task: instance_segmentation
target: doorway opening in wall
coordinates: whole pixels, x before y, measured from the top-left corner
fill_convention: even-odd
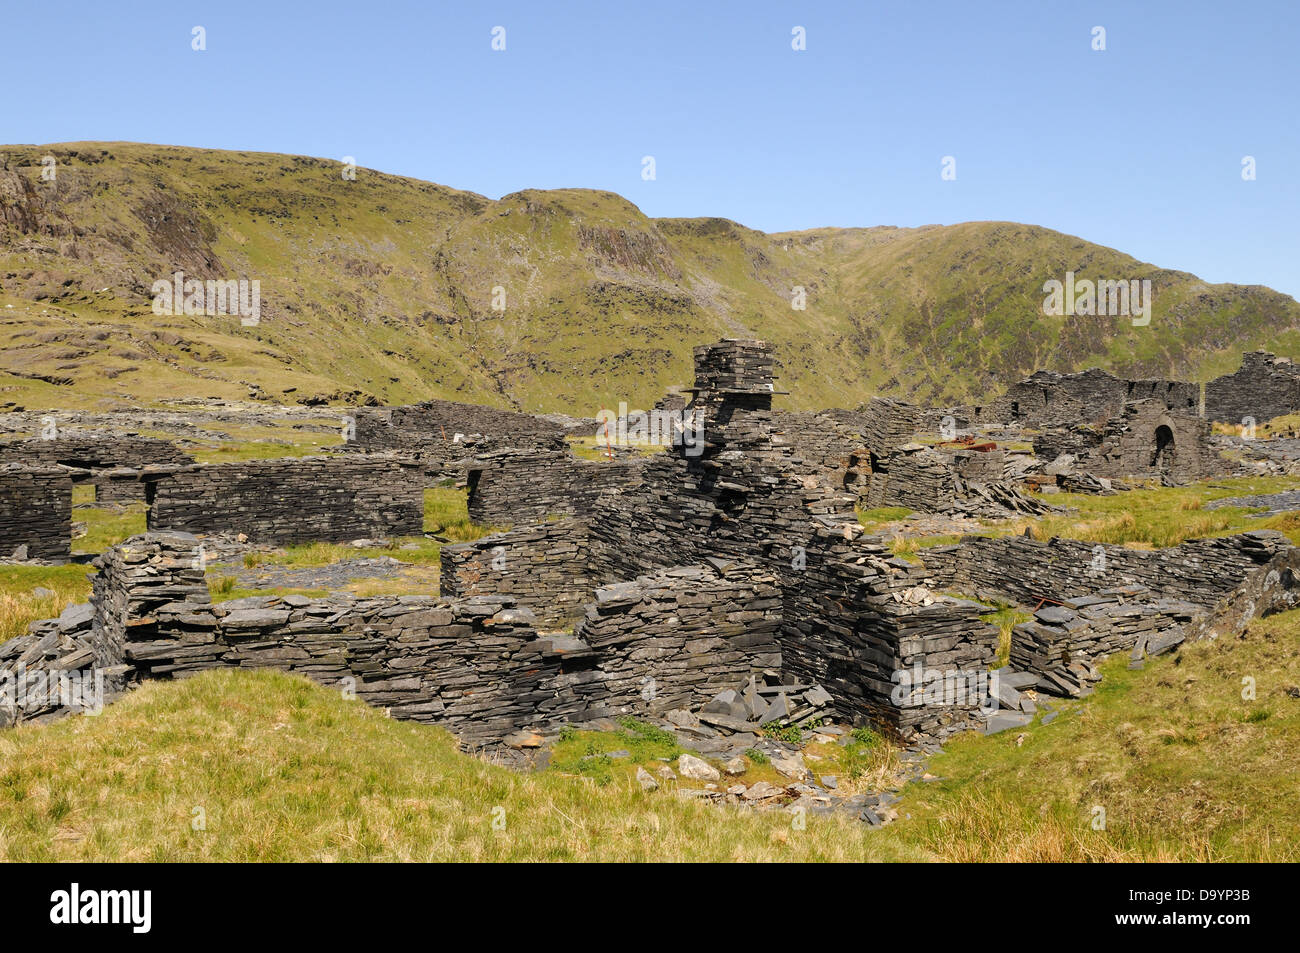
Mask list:
[[[1168,472],[1172,467],[1175,449],[1173,431],[1166,425],[1160,425],[1155,432],[1155,448],[1151,464],[1152,468],[1162,473]]]

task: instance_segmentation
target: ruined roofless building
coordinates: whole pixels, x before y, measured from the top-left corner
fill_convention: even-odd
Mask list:
[[[1100,426],[1080,425],[1050,429],[1034,439],[1034,451],[1043,461],[1053,462],[1066,453],[1074,457],[1073,470],[1104,478],[1161,478],[1177,483],[1190,482],[1226,471],[1226,464],[1210,444],[1210,424],[1199,417],[1166,409],[1159,400],[1142,400],[1125,404],[1122,412]]]

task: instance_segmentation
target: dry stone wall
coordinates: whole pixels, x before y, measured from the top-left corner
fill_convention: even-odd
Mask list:
[[[955,732],[983,726],[980,676],[988,671],[997,651],[998,629],[979,618],[990,610],[977,603],[936,594],[924,567],[892,557],[883,541],[874,537],[859,537],[851,525],[847,537],[842,525],[821,521],[814,540],[808,547],[806,566],[786,579],[781,644],[784,670],[802,681],[820,684],[832,694],[841,713],[860,722],[865,719],[891,729],[906,741],[940,740]],[[903,676],[917,673],[917,684],[925,684],[921,673],[938,672],[968,680],[964,691],[939,704],[925,703],[904,689]]]
[[[1147,399],[1155,401],[1165,409],[1196,415],[1199,406],[1200,388],[1196,383],[1155,379],[1135,380],[1120,379],[1102,370],[1093,368],[1079,373],[1065,374],[1043,370],[1010,387],[1005,395],[987,406],[978,408],[975,415],[980,422],[1011,423],[1029,427],[1064,426],[1090,421],[1101,421],[1119,414],[1126,402]]]
[[[444,597],[498,594],[512,598],[534,610],[542,624],[559,626],[577,618],[600,580],[592,564],[588,529],[586,522],[570,519],[534,524],[466,543],[442,547],[440,585]]]
[[[1140,654],[1164,638],[1181,641],[1183,627],[1204,613],[1204,607],[1176,599],[1154,597],[1144,586],[1130,586],[1070,599],[1038,609],[1033,620],[1014,626],[1009,659],[1013,668],[1039,676],[1038,689],[1059,695],[1080,695],[1087,689],[1093,663],[1113,653],[1137,649]]]
[[[153,466],[181,466],[195,463],[193,458],[169,441],[129,434],[117,435],[60,432],[58,436],[48,439],[37,438],[0,442],[0,463],[15,463],[33,466],[50,466],[61,465],[91,472],[74,476],[74,483],[87,479],[96,485],[96,500],[103,502],[128,502],[144,500],[145,492],[140,480],[140,469]]]
[[[178,530],[191,533],[240,532],[256,542],[283,544],[312,541],[341,542],[359,538],[419,535],[423,530],[423,483],[417,467],[393,459],[308,457],[304,458],[193,466],[147,476],[150,505],[147,523],[149,530]]]
[[[481,525],[493,526],[512,525],[560,516],[591,514],[602,491],[636,485],[647,457],[634,457],[618,460],[589,461],[576,457],[566,448],[545,452],[506,451],[480,456],[468,465],[468,512],[471,519]]]
[[[1171,548],[1147,551],[1059,538],[1041,542],[1024,537],[964,537],[958,545],[927,549],[922,559],[941,589],[967,592],[977,596],[1035,606],[1041,600],[1079,597],[1124,585],[1141,585],[1158,597],[1183,600],[1209,609],[1255,568],[1264,564],[1291,545],[1285,536],[1275,531],[1259,530],[1227,537],[1189,541]]]
[[[0,465],[0,559],[66,561],[70,556],[72,483],[67,471],[56,467],[28,467],[11,464]]]
[[[420,596],[350,597],[263,596],[212,604],[200,564],[198,539],[189,533],[147,533],[112,548],[98,559],[91,603],[0,647],[0,678],[12,673],[20,663],[102,668],[119,681],[179,677],[218,667],[271,668],[297,673],[389,711],[395,717],[445,725],[470,746],[495,745],[515,731],[636,711],[657,710],[664,700],[704,701],[719,689],[780,663],[775,633],[780,617],[780,599],[771,576],[745,567],[679,569],[602,591],[578,628],[593,640],[538,633],[534,612],[501,595],[445,599]],[[49,714],[49,709],[10,710],[2,717],[10,721]]]
[[[719,692],[736,687],[747,676],[781,668],[781,652],[777,636],[781,623],[782,600],[776,577],[747,564],[679,566],[596,590],[573,634],[598,654],[603,689],[612,703],[636,711],[660,713],[677,708],[697,708]]]
[[[1213,379],[1205,387],[1205,412],[1208,419],[1239,425],[1247,417],[1259,423],[1300,410],[1300,368],[1289,359],[1261,351],[1245,354],[1240,369],[1232,374]]]

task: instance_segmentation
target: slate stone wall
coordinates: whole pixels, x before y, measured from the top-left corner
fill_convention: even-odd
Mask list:
[[[584,521],[570,519],[532,524],[470,542],[442,547],[440,585],[443,596],[450,597],[497,594],[515,599],[535,612],[542,624],[561,626],[578,618],[600,579],[592,564],[588,527]]]
[[[1275,417],[1300,411],[1300,368],[1289,359],[1259,351],[1245,354],[1239,371],[1211,380],[1206,386],[1205,408],[1207,419],[1240,425],[1247,416],[1261,424]]]
[[[510,526],[558,516],[590,515],[602,491],[635,485],[648,458],[639,456],[613,460],[592,461],[578,458],[565,447],[557,450],[539,452],[507,451],[481,456],[467,465],[468,513],[473,522],[488,526]]]
[[[186,533],[151,533],[128,540],[98,558],[93,598],[93,641],[99,664],[121,665],[133,679],[178,677],[217,667],[272,668],[297,673],[390,711],[394,717],[445,725],[469,745],[491,745],[524,728],[660,708],[672,700],[701,702],[755,672],[780,663],[775,634],[780,618],[780,599],[772,577],[750,567],[677,569],[601,591],[586,612],[577,637],[539,635],[533,613],[507,596],[478,596],[445,600],[416,596],[255,597],[212,604],[198,564],[198,539]],[[35,649],[35,644],[28,639],[0,653],[0,662]]]
[[[1034,451],[1041,459],[1050,462],[1067,453],[1075,457],[1074,470],[1105,478],[1167,478],[1176,482],[1190,482],[1227,471],[1229,466],[1212,446],[1209,423],[1200,418],[1166,410],[1159,401],[1144,400],[1125,403],[1122,413],[1098,427],[1083,425],[1049,430],[1034,439]]]
[[[859,481],[856,486],[866,490],[859,495],[863,506],[870,508],[899,506],[920,512],[943,512],[953,508],[961,494],[961,486],[953,459],[929,448],[914,445],[878,457],[872,454],[870,473],[865,474],[865,484]]]
[[[974,602],[943,596],[933,590],[926,568],[892,557],[882,539],[860,536],[849,526],[854,539],[846,539],[842,526],[821,525],[807,550],[806,568],[789,573],[785,583],[781,645],[784,670],[803,682],[814,682],[829,690],[842,714],[860,723],[869,720],[894,732],[906,741],[941,740],[953,733],[982,726],[979,698],[954,699],[952,704],[912,704],[910,696],[892,697],[903,684],[899,673],[920,671],[961,672],[974,678],[988,670],[997,652],[998,629],[978,618],[990,610]]]
[[[351,441],[365,451],[402,450],[424,451],[432,444],[452,443],[456,434],[481,436],[504,442],[510,446],[547,444],[563,434],[564,428],[554,422],[532,415],[477,405],[443,400],[430,400],[415,405],[375,408],[357,408],[354,415],[355,433]]]
[[[680,566],[599,589],[574,631],[574,637],[587,644],[596,655],[608,704],[639,712],[660,713],[676,708],[697,708],[722,690],[738,687],[749,675],[781,668],[781,652],[777,636],[781,624],[782,598],[775,576],[744,563],[719,569],[711,566]]]
[[[1196,383],[1156,379],[1132,380],[1120,379],[1105,371],[1093,368],[1079,373],[1064,374],[1043,370],[1010,387],[1002,397],[975,410],[980,423],[1010,423],[1028,427],[1062,426],[1101,421],[1119,414],[1127,401],[1152,399],[1166,409],[1194,415],[1198,413],[1201,388]]]
[[[1094,595],[1065,601],[1065,605],[1048,605],[1038,611],[1033,620],[1015,625],[1012,633],[1010,663],[1014,669],[1039,675],[1039,689],[1060,695],[1079,695],[1089,680],[1087,669],[1110,654],[1137,648],[1140,655],[1147,645],[1167,636],[1181,640],[1181,628],[1205,613],[1204,607],[1171,598],[1156,598],[1143,586],[1131,586],[1126,588],[1103,590]]]
[[[52,465],[60,464],[76,468],[95,470],[126,468],[136,469],[153,465],[183,465],[195,463],[193,458],[168,440],[131,435],[61,434],[49,440],[36,438],[0,442],[0,463],[16,463]]]
[[[67,561],[71,551],[71,515],[72,483],[66,471],[58,468],[28,467],[12,464],[0,465],[0,559],[11,558],[57,561]]]
[[[1210,609],[1251,571],[1291,545],[1284,535],[1273,531],[1261,530],[1227,537],[1189,541],[1173,548],[1145,551],[1120,546],[1057,538],[1044,542],[1021,537],[964,537],[958,545],[927,549],[921,558],[940,588],[1034,607],[1043,598],[1061,600],[1126,585],[1143,585],[1158,598],[1179,599]]]
[[[358,538],[420,535],[423,531],[423,483],[418,468],[393,459],[308,457],[304,458],[201,465],[149,476],[151,502],[147,522],[148,530],[178,530],[191,533],[243,532],[256,542],[279,544],[316,541],[343,542]]]
[[[139,479],[139,469],[152,466],[181,466],[194,464],[193,458],[168,440],[131,435],[113,435],[60,432],[58,436],[48,440],[37,438],[0,442],[0,463],[15,463],[38,466],[62,465],[90,471],[89,481],[96,484],[96,502],[134,502],[145,500],[145,491]],[[74,476],[74,482],[80,482],[85,475]],[[108,478],[111,470],[115,478]]]

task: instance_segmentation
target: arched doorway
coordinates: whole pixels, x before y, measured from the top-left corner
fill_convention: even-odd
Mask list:
[[[1162,474],[1170,472],[1173,466],[1175,451],[1174,435],[1170,427],[1162,424],[1155,429],[1154,440],[1155,444],[1151,464],[1151,468]]]

